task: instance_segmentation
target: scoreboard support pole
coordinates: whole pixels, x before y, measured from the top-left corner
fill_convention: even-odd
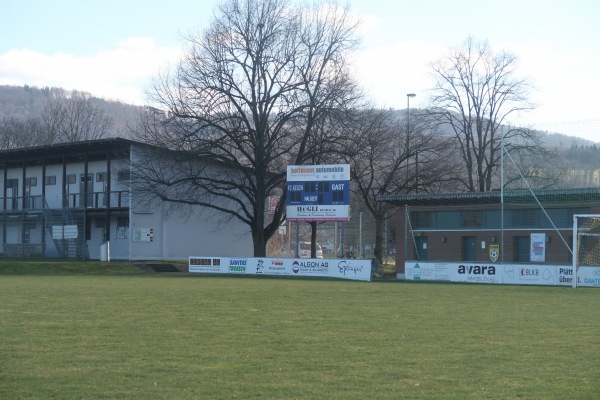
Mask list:
[[[294,253],[296,258],[299,258],[299,248],[298,250],[299,244],[299,223],[300,222],[296,221],[296,236],[295,245],[295,249]]]
[[[344,258],[344,253],[345,255],[344,248],[344,222],[340,222],[340,253],[339,257],[341,258]]]

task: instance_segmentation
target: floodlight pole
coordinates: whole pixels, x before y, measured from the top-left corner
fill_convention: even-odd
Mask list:
[[[359,257],[360,258],[364,257],[362,255],[362,211],[360,211],[359,214],[359,247],[358,251]]]
[[[410,99],[416,97],[416,93],[408,93],[407,96],[407,131],[406,150],[408,151],[410,143]],[[418,191],[418,152],[416,155],[416,183],[415,185],[417,193]],[[407,168],[407,175],[408,173],[408,166]],[[407,167],[408,165],[408,159],[407,161]]]
[[[501,186],[500,190],[501,196],[501,243],[500,260],[503,265],[504,261],[504,129],[502,125],[500,126],[501,140]]]
[[[572,288],[577,288],[577,281],[578,277],[577,270],[577,260],[578,252],[576,248],[577,247],[578,215],[573,215],[572,242],[572,274],[573,278],[572,283]]]

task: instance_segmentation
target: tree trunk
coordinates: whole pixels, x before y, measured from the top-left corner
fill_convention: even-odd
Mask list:
[[[254,257],[266,257],[266,243],[264,231],[263,227],[258,227],[254,230],[253,235]]]
[[[317,258],[316,249],[317,232],[318,226],[316,221],[312,221],[310,222],[311,230],[311,258]]]
[[[263,197],[260,192],[257,196],[257,201],[254,207],[255,218],[253,222],[252,231],[254,250],[254,257],[266,257],[266,246],[265,223],[265,213],[264,206],[265,202],[264,195]]]
[[[384,239],[385,217],[378,214],[374,214],[375,224],[375,241],[374,256],[382,265],[383,263]]]

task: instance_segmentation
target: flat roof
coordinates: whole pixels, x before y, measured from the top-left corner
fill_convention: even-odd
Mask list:
[[[475,205],[498,204],[502,203],[502,194],[504,197],[504,202],[513,204],[518,203],[530,203],[535,202],[529,190],[515,190],[502,193],[500,191],[429,194],[397,195],[382,195],[377,197],[377,201],[391,203],[400,206],[440,206],[463,205]],[[575,188],[573,189],[560,189],[538,190],[533,191],[540,202],[544,204],[551,203],[558,203],[562,204],[571,203],[592,203],[600,205],[600,188]]]
[[[79,151],[85,149],[105,149],[110,146],[117,145],[129,145],[137,142],[127,139],[116,137],[110,138],[101,139],[59,143],[48,145],[44,145],[20,148],[0,150],[0,157],[12,157],[17,156],[21,157],[26,156],[35,156],[47,154],[53,154],[59,151]]]
[[[113,154],[123,157],[128,157],[129,150],[132,144],[138,143],[130,140],[116,137],[117,138],[111,138],[73,142],[58,143],[50,145],[35,146],[22,148],[0,150],[0,169],[13,167],[24,163],[34,165],[41,162],[52,163],[61,162],[63,156],[67,156],[74,157],[85,153],[90,155],[97,154],[100,156],[110,151]]]

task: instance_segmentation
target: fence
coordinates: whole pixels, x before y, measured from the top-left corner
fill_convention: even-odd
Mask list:
[[[330,258],[342,257],[349,258],[372,258],[374,253],[376,224],[372,216],[367,212],[356,211],[352,213],[350,221],[346,222],[327,222],[317,224],[317,242],[322,247],[324,258]],[[297,242],[310,242],[311,236],[311,227],[309,223],[303,222],[286,222],[274,236],[269,240],[268,253],[270,257],[295,257],[295,246]],[[383,240],[384,254],[383,259],[384,263],[393,263],[395,259],[395,232],[394,217],[391,213],[389,218],[384,223],[384,236]]]

